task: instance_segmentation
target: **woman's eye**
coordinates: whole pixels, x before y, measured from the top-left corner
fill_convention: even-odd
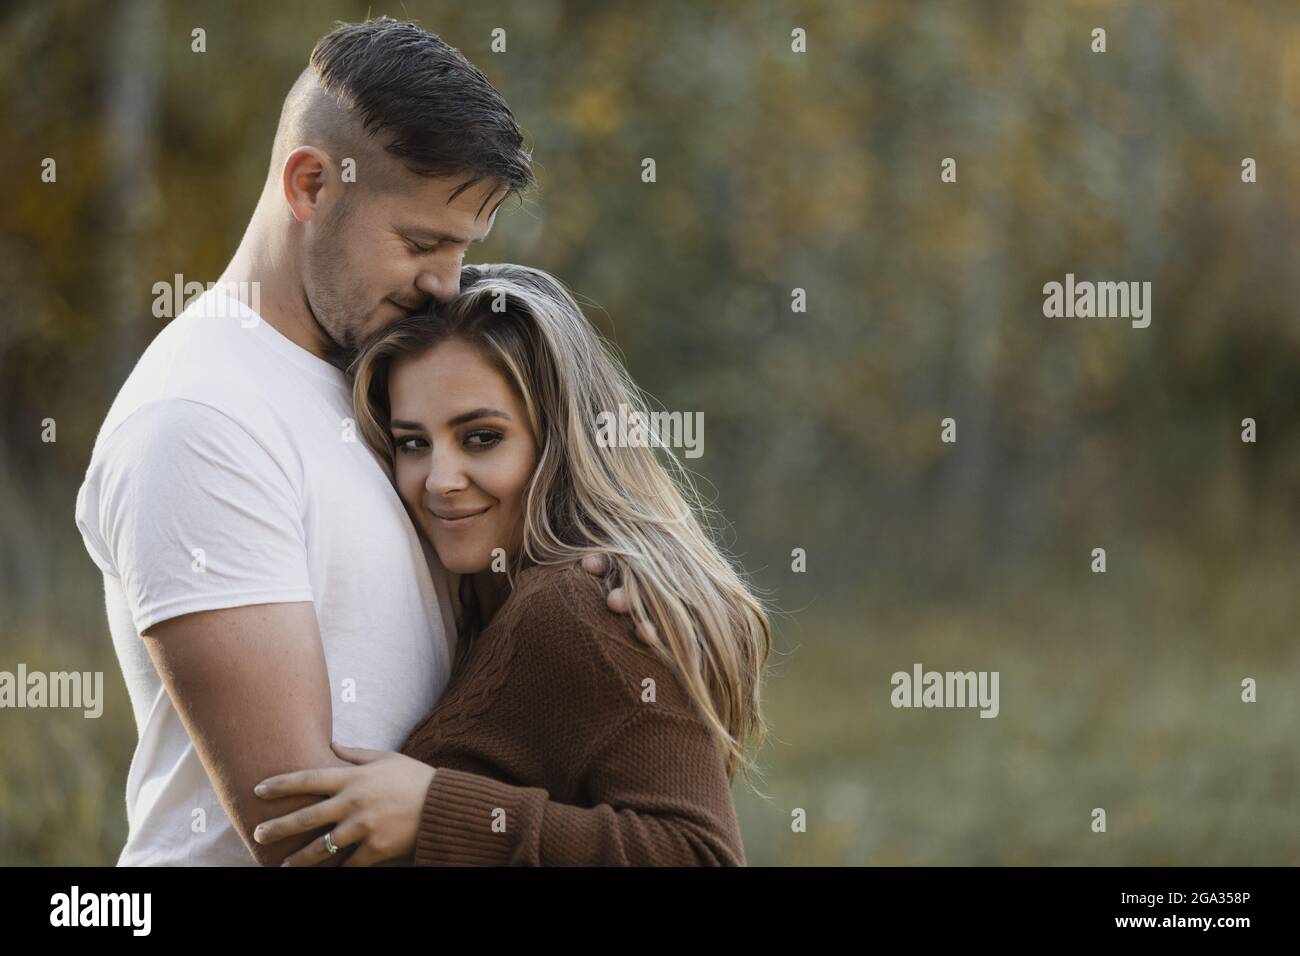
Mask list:
[[[395,449],[400,453],[410,454],[423,449],[424,445],[424,440],[416,437],[408,437],[406,438],[395,439]]]
[[[497,433],[488,431],[477,431],[467,435],[465,439],[465,443],[467,447],[480,449],[490,447],[496,444],[501,440],[501,436]]]

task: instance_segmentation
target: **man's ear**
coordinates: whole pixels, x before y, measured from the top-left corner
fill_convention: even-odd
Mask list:
[[[331,162],[327,154],[317,147],[303,146],[292,151],[285,161],[282,176],[282,187],[286,201],[295,219],[301,223],[309,221],[319,214],[333,191],[330,179],[333,175]]]

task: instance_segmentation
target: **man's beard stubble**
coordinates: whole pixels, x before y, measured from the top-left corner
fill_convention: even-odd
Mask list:
[[[323,335],[323,359],[344,371],[350,366],[360,347],[353,323],[362,322],[367,314],[365,304],[348,302],[346,294],[339,294],[338,287],[347,288],[347,272],[342,240],[346,211],[340,210],[330,230],[329,237],[322,247],[314,251],[312,268],[309,275],[310,285],[304,288],[304,305]]]

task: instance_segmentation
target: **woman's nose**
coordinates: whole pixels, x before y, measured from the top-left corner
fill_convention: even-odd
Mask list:
[[[458,465],[454,456],[434,453],[430,455],[430,466],[425,485],[426,491],[432,495],[445,496],[465,488],[468,483],[463,471]]]

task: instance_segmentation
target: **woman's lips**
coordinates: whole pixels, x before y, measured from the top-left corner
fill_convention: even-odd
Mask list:
[[[458,518],[444,517],[435,512],[431,512],[436,526],[446,530],[457,530],[468,527],[473,524],[489,510],[491,505],[479,511]]]

